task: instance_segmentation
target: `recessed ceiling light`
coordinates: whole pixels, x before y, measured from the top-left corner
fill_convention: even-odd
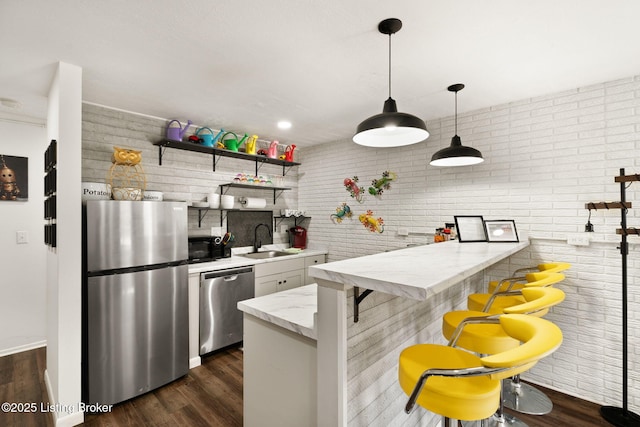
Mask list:
[[[292,124],[291,122],[284,120],[277,122],[278,129],[287,129],[291,128]]]

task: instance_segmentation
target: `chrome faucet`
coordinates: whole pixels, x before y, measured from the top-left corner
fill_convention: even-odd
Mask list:
[[[253,252],[258,252],[258,251],[261,246],[261,241],[258,241],[258,236],[257,238],[258,233],[258,229],[262,226],[266,227],[270,237],[272,234],[268,224],[262,223],[260,223],[255,227],[254,232],[254,237]]]

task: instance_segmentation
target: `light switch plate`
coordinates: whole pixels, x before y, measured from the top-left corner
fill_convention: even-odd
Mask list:
[[[26,231],[16,231],[16,243],[19,244],[27,244],[28,242],[28,232]]]

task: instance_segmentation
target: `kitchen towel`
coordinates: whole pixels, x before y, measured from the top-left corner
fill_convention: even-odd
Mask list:
[[[262,209],[266,207],[266,199],[262,198],[258,198],[246,197],[242,199],[241,204],[242,202],[242,207],[248,209]]]

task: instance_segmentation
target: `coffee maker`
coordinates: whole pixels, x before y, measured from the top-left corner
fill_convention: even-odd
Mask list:
[[[304,227],[296,226],[289,229],[289,240],[290,246],[294,248],[305,249],[307,240],[307,231]]]

